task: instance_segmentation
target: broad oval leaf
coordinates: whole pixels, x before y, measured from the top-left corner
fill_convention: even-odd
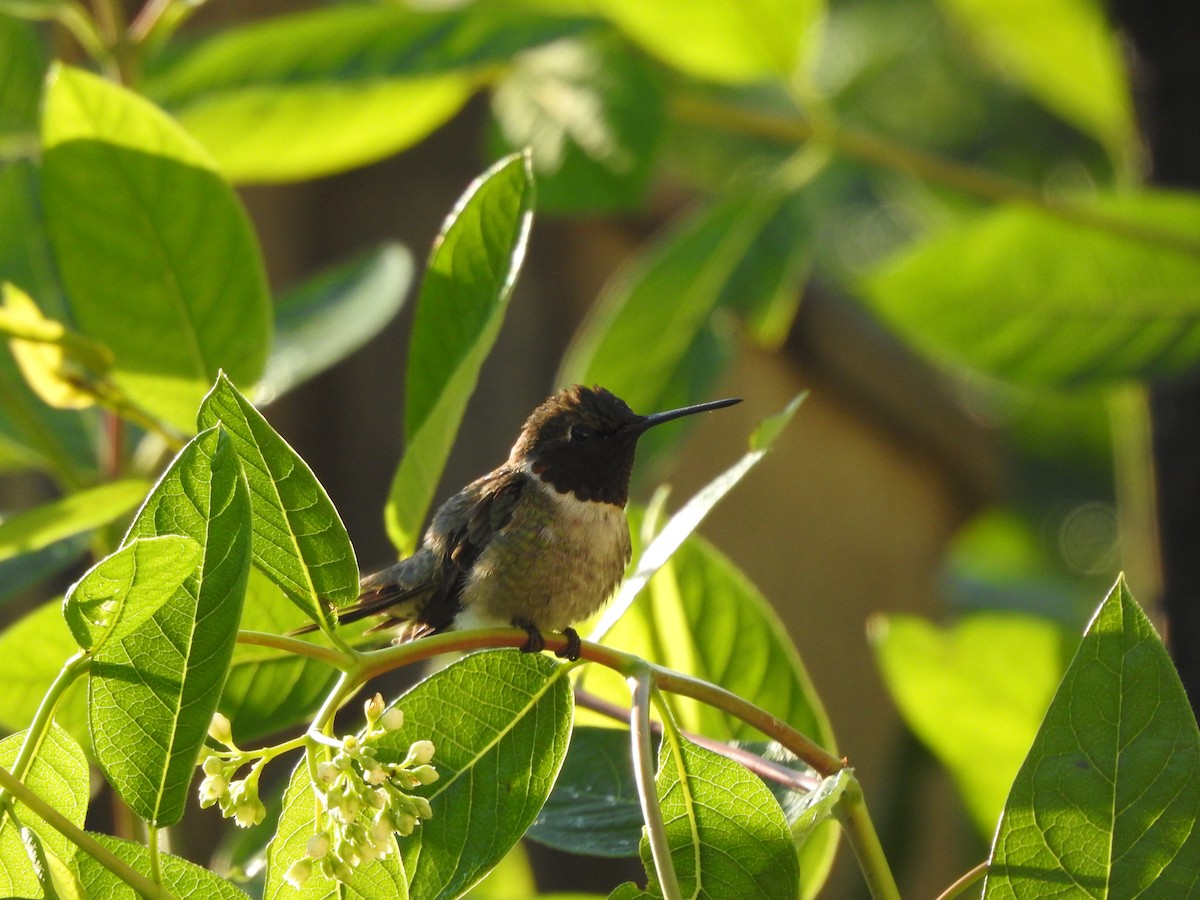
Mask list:
[[[315,832],[317,801],[306,759],[302,757],[296,765],[284,795],[283,806],[275,834],[267,848],[267,869],[263,897],[267,900],[372,900],[379,898],[405,900],[409,896],[403,865],[397,853],[359,865],[348,883],[337,882],[315,869],[298,890],[286,881],[287,873],[294,863],[307,857],[307,842]]]
[[[247,900],[247,895],[221,876],[181,857],[167,853],[160,853],[159,860],[163,887],[177,897],[200,898],[207,900]],[[79,879],[87,897],[102,897],[106,900],[140,900],[140,894],[87,853],[81,852],[77,855]],[[149,851],[143,844],[102,834],[90,834],[94,839],[141,872],[149,872],[151,868]]]
[[[1017,207],[1001,208],[972,223],[919,244],[885,266],[867,285],[874,305],[904,336],[938,356],[1015,382],[1068,387],[1165,376],[1188,369],[1200,359],[1200,243],[1200,199],[1186,194],[1143,193],[1130,196],[1101,198],[1084,208],[1126,224],[1127,237]]]
[[[187,434],[192,432],[195,409],[221,367],[242,384],[253,384],[262,372],[270,339],[271,312],[261,259],[248,219],[231,187],[224,181],[203,149],[163,112],[135,94],[96,76],[61,66],[51,73],[43,122],[44,169],[42,191],[47,225],[64,285],[71,299],[72,320],[82,333],[105,344],[116,356],[111,376],[135,403]]]
[[[940,0],[942,6],[967,32],[982,55],[991,61],[1005,76],[1019,83],[1035,98],[1102,143],[1119,162],[1127,158],[1136,139],[1133,109],[1122,42],[1109,23],[1103,5],[1072,0],[1042,0],[995,3],[987,0]]]
[[[140,538],[181,532],[203,546],[203,555],[198,569],[155,614],[131,632],[104,644],[95,655],[89,680],[89,719],[95,754],[109,782],[136,813],[158,827],[173,824],[182,815],[195,766],[221,692],[236,637],[251,558],[251,514],[247,487],[230,438],[216,428],[199,434],[179,454],[142,507],[126,538],[126,544]],[[130,735],[146,735],[146,740],[131,741]]]
[[[565,762],[552,792],[525,837],[567,852],[585,855],[621,857],[637,855],[644,822],[632,766],[629,732],[623,729],[578,726],[574,729]]]
[[[400,244],[389,243],[320,274],[281,296],[276,303],[274,341],[264,374],[258,385],[254,398],[257,405],[269,403],[348,356],[381,331],[400,309],[412,278],[413,264],[411,254]]]
[[[416,311],[409,351],[405,416],[406,450],[392,482],[385,513],[389,536],[404,556],[414,550],[424,519],[484,359],[495,341],[524,255],[532,218],[534,186],[528,157],[515,154],[503,160],[471,184],[443,225],[429,261]]]
[[[74,636],[84,650],[98,651],[107,640],[120,637],[133,631],[172,597],[187,577],[193,573],[201,557],[201,546],[189,537],[173,535],[135,539],[99,562],[68,590],[64,603],[64,615]]]
[[[503,62],[516,51],[579,30],[583,23],[549,18],[495,4],[476,4],[464,9],[440,12],[419,12],[397,4],[347,4],[286,16],[224,32],[168,58],[148,79],[148,92],[167,107],[211,151],[229,177],[238,181],[286,181],[332,173],[381,158],[419,141],[457,111],[481,83],[481,68]]]
[[[799,865],[789,826],[777,801],[761,780],[734,761],[678,737],[665,737],[660,747],[656,786],[669,846],[682,896],[757,898],[764,900],[798,896],[800,889]],[[660,890],[647,839],[642,841],[642,857],[650,877],[647,891],[656,896]]]
[[[141,479],[124,479],[85,489],[27,511],[13,515],[0,524],[0,560],[42,549],[71,536],[95,529],[114,521],[136,507],[146,496],[150,483]]]
[[[78,743],[61,727],[51,724],[23,781],[25,785],[74,824],[82,828],[88,804],[90,785],[87,759]],[[12,817],[6,815],[0,823],[0,890],[5,897],[40,896],[42,892]],[[46,850],[63,860],[72,860],[77,849],[73,842],[22,805],[14,801],[16,813],[22,826],[32,830]],[[10,771],[28,731],[19,731],[0,740],[0,764]]]
[[[342,606],[358,597],[358,567],[346,529],[331,500],[308,466],[222,373],[202,404],[198,416],[198,427],[202,429],[221,424],[240,460],[249,489],[253,532],[253,556],[255,565],[284,591],[288,598],[314,620],[329,627],[328,606]]]
[[[404,713],[404,727],[379,739],[379,759],[403,759],[412,741],[430,739],[436,747],[433,763],[441,779],[420,791],[429,799],[434,815],[400,845],[412,898],[457,898],[501,860],[532,823],[548,797],[566,755],[572,725],[573,697],[567,675],[570,669],[543,656],[500,651],[474,653],[436,673],[399,698],[396,704]]]
[[[820,0],[661,0],[650,4],[639,0],[600,0],[592,4],[649,52],[686,73],[702,79],[737,83],[771,79],[788,82],[813,48],[814,35],[826,5]]]
[[[908,726],[925,743],[951,774],[981,835],[991,836],[1014,777],[1027,753],[1058,684],[1074,641],[1064,628],[1044,619],[1018,614],[986,613],[969,616],[946,630],[913,616],[891,616],[873,621],[870,633],[875,654],[887,688]]]
[[[1179,677],[1153,627],[1130,593],[1122,577],[1098,609],[1062,681],[1010,793],[997,830],[984,891],[985,899],[1045,896],[1071,885],[1091,896],[1118,897],[1151,896],[1192,897],[1200,886],[1200,785],[1195,776],[1200,769],[1200,732]]]

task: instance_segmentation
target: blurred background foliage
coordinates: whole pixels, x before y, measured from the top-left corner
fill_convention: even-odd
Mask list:
[[[1134,84],[1156,90],[1155,69],[1098,0],[785,0],[660,2],[548,0],[424,4],[229,2],[0,0],[0,266],[9,336],[37,326],[37,310],[89,339],[121,345],[117,303],[137,304],[143,275],[72,257],[50,115],[43,122],[41,96],[52,59],[96,69],[163,109],[193,135],[214,183],[195,187],[220,215],[239,217],[220,187],[228,179],[247,209],[262,252],[199,258],[198,283],[224,267],[241,292],[229,334],[197,371],[181,372],[178,398],[138,397],[136,366],[117,351],[116,378],[153,413],[180,427],[223,364],[313,467],[346,520],[364,569],[390,560],[381,514],[402,442],[408,285],[444,214],[467,181],[503,152],[530,147],[537,183],[536,221],[525,271],[439,494],[497,464],[529,409],[559,383],[599,380],[642,412],[736,392],[747,426],[808,385],[813,394],[774,455],[705,530],[748,573],[789,627],[880,819],[905,894],[926,895],[983,856],[1004,796],[1088,615],[1121,568],[1153,614],[1159,573],[1146,385],[1189,374],[1200,354],[1200,198],[1151,186],[1153,150],[1135,119]],[[93,529],[118,526],[153,471],[154,440],[115,431],[108,413],[51,409],[30,393],[26,343],[0,358],[0,459],[6,524],[0,525],[0,612],[9,619],[77,572]],[[667,476],[684,496],[705,477],[688,466],[739,444],[746,427],[701,422],[676,458],[663,451],[686,430],[655,432],[642,442],[641,491]],[[112,482],[66,533],[35,528],[39,506]],[[540,882],[574,887],[580,867],[549,857]],[[857,875],[841,871],[832,894],[853,896]],[[1156,116],[1186,116],[1156,94]]]

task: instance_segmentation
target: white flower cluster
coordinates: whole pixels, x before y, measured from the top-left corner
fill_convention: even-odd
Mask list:
[[[201,808],[208,808],[218,803],[223,816],[234,819],[239,828],[260,824],[266,814],[266,810],[258,795],[258,782],[263,760],[252,767],[250,773],[243,779],[233,781],[233,774],[256,755],[240,752],[233,743],[229,719],[220,713],[215,713],[209,728],[209,736],[229,748],[230,752],[210,753],[201,763],[205,776],[199,787]]]
[[[307,842],[306,855],[291,866],[285,880],[299,888],[316,867],[327,876],[346,883],[358,865],[387,856],[396,849],[393,833],[408,836],[420,821],[433,815],[427,799],[406,792],[437,781],[439,775],[430,763],[435,749],[429,740],[414,741],[402,763],[384,763],[377,760],[374,739],[403,725],[403,717],[399,708],[384,709],[383,697],[378,693],[366,703],[367,731],[361,736],[347,735],[331,758],[317,763],[314,789],[320,802],[316,833]]]

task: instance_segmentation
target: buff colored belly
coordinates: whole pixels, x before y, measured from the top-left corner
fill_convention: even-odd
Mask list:
[[[509,523],[494,539],[475,564],[471,579],[463,590],[463,613],[455,627],[510,624],[531,625],[543,631],[559,631],[594,614],[611,595],[622,578],[630,557],[630,538],[623,508],[610,504],[583,502],[539,486],[527,495]]]

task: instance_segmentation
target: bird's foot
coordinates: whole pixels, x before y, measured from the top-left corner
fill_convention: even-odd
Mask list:
[[[527,642],[520,648],[522,653],[537,653],[542,652],[545,648],[545,640],[539,629],[534,625],[515,621],[514,625],[524,629],[528,636]]]
[[[557,657],[573,662],[578,660],[581,655],[581,640],[578,634],[574,628],[568,627],[561,631],[567,641],[567,646],[562,650],[555,653]]]

